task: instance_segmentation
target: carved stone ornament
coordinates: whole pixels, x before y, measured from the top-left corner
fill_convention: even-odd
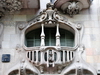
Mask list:
[[[20,10],[22,8],[22,4],[21,0],[0,0],[0,6],[5,9],[11,12],[18,10]]]
[[[84,0],[60,0],[62,1],[58,0],[54,3],[55,8],[60,9],[63,11],[61,12],[68,14],[72,17],[74,15],[79,14],[82,9],[84,9],[89,8],[91,0],[86,0],[86,3],[84,3]]]
[[[21,9],[22,7],[22,1],[20,0],[0,0],[0,19],[3,17],[5,12],[13,12]]]
[[[76,27],[79,31],[82,27],[82,26],[79,22],[77,25],[76,23]]]
[[[4,13],[5,10],[4,9],[0,7],[0,19],[2,19],[3,18],[5,14]]]
[[[22,30],[26,27],[25,23],[21,23],[23,24],[18,25],[18,27],[21,31]]]

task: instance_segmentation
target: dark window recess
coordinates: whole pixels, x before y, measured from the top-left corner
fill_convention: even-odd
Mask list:
[[[47,51],[45,54],[45,58],[44,56],[46,62],[47,60]]]
[[[67,51],[65,51],[65,61],[67,61]]]
[[[34,51],[34,61],[36,61],[36,51]]]
[[[2,62],[10,62],[10,54],[3,54],[2,57]]]
[[[41,32],[41,28],[37,29],[36,29],[29,32],[25,35],[25,41],[26,39],[25,43],[27,47],[29,47],[40,46],[41,40],[41,36],[40,38]],[[74,34],[71,32],[70,32],[67,30],[59,28],[60,36],[60,42],[61,46],[66,46],[73,47],[74,45]],[[55,37],[56,33],[56,27],[51,28],[53,27],[49,28],[45,27],[44,29],[45,37],[45,46],[56,46],[56,35]]]
[[[57,54],[58,53],[54,52],[54,59],[56,62],[57,58]]]
[[[28,51],[27,56],[29,59],[29,53]]]
[[[61,61],[63,61],[63,51],[59,52],[61,53]]]
[[[41,52],[39,50],[38,55],[38,59],[39,63],[41,61],[40,57],[41,59]]]
[[[32,59],[32,52],[31,50],[30,59],[31,61]]]

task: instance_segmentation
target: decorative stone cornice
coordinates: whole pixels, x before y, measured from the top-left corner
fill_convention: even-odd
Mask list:
[[[54,7],[58,9],[61,9],[63,13],[69,14],[72,18],[73,15],[79,14],[82,9],[84,9],[89,8],[90,4],[92,1],[93,0],[58,0],[54,3]]]

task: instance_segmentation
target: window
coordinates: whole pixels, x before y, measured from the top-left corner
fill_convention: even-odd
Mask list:
[[[33,30],[26,34],[26,45],[27,47],[40,46],[41,39],[40,41],[41,28],[40,30],[40,28],[38,29]]]
[[[54,3],[55,0],[50,0],[51,3]]]
[[[41,40],[41,35],[40,37],[41,33],[41,28],[39,28],[34,30],[33,30],[27,33],[25,37],[26,39],[26,45],[27,47],[40,46]],[[74,34],[68,31],[69,30],[61,29],[62,28],[59,29],[60,35],[60,40],[61,46],[68,46],[73,47],[74,45]],[[46,28],[48,27],[44,28],[45,38],[45,46],[56,46],[56,27]]]
[[[45,45],[48,46],[55,46],[56,44],[56,35],[55,37],[56,33],[56,28],[46,28],[44,29],[45,37]]]
[[[69,31],[64,29],[60,29],[60,38],[61,46],[68,46],[73,47],[74,45],[74,35],[70,32]]]

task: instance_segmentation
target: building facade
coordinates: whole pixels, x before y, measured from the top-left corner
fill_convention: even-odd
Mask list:
[[[100,25],[99,27],[100,19],[100,1],[98,0],[3,0],[5,1],[0,1],[0,49],[0,59],[1,57],[0,66],[0,75],[99,75],[100,73],[100,53],[99,49],[100,41],[100,35],[99,37],[100,31]]]

